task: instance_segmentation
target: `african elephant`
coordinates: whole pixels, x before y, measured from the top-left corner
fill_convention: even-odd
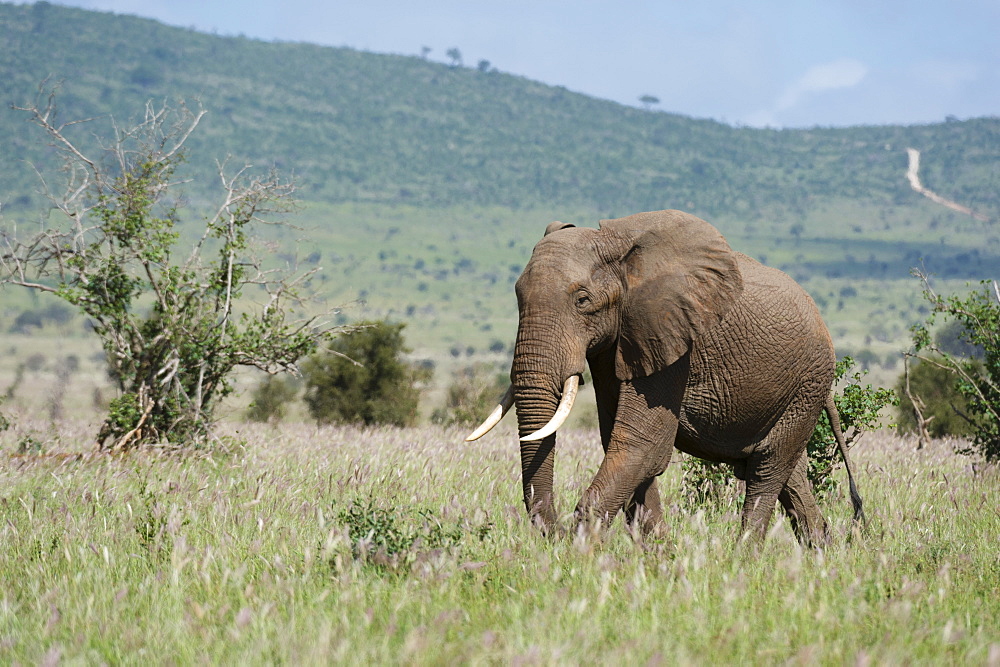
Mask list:
[[[599,518],[606,524],[621,510],[646,533],[663,519],[656,479],[668,465],[674,447],[700,458],[732,464],[738,477],[747,483],[741,522],[744,532],[763,537],[778,500],[803,543],[826,542],[827,528],[807,478],[806,446],[821,411],[826,408],[846,464],[856,521],[864,515],[831,393],[835,361],[832,340],[811,297],[787,275],[731,249],[721,234],[706,221],[679,211],[658,211],[601,221],[598,229],[550,223],[515,286],[520,317],[509,389],[494,413],[467,440],[475,440],[494,426],[513,403],[516,407],[520,438],[524,503],[531,519],[548,530],[557,520],[552,487],[555,432],[569,414],[586,362],[593,377],[604,460],[576,508],[577,519]]]

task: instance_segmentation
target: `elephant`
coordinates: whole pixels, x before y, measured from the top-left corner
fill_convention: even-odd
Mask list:
[[[666,210],[601,221],[597,229],[556,222],[548,226],[515,286],[519,315],[510,386],[497,408],[467,440],[476,440],[496,425],[513,404],[517,410],[524,504],[531,520],[547,532],[558,524],[552,480],[557,430],[569,415],[586,363],[592,374],[604,459],[574,511],[578,521],[600,520],[605,526],[622,510],[628,523],[646,535],[662,526],[663,514],[656,478],[667,468],[674,448],[705,460],[729,463],[747,488],[741,517],[743,534],[763,538],[779,501],[801,543],[826,544],[829,532],[808,480],[806,447],[822,409],[828,414],[847,471],[855,522],[864,520],[863,508],[832,395],[835,361],[833,342],[813,300],[790,276],[731,249],[721,233],[704,220],[682,211]]]

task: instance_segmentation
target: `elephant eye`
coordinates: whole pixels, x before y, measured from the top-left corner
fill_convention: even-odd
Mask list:
[[[590,306],[592,302],[590,297],[585,294],[578,294],[576,300],[576,304],[578,308],[586,308]]]

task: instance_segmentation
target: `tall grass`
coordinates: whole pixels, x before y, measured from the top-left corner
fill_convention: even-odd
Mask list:
[[[126,456],[87,455],[90,426],[68,424],[36,454],[17,456],[14,435],[4,434],[0,477],[0,662],[257,663],[709,663],[1000,663],[1000,474],[952,454],[948,442],[916,452],[914,443],[885,434],[869,435],[855,451],[870,521],[868,533],[850,538],[850,502],[835,492],[824,507],[836,541],[823,552],[804,550],[795,542],[786,520],[777,516],[766,542],[758,547],[738,544],[738,498],[696,509],[680,497],[679,465],[671,465],[662,481],[670,535],[640,547],[618,521],[601,539],[581,534],[545,539],[528,525],[519,498],[519,464],[512,430],[464,445],[460,430],[233,426],[222,442],[196,456],[147,451]],[[596,433],[578,430],[561,438],[557,460],[560,506],[568,513],[600,461]]]

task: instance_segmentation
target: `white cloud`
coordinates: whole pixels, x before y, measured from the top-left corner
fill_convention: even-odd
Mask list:
[[[820,93],[832,90],[854,87],[861,83],[868,74],[868,67],[863,63],[853,59],[841,59],[836,61],[812,67],[801,77],[785,90],[775,105],[775,111],[782,111],[792,108],[801,102],[803,98],[811,94]]]
[[[833,91],[858,87],[870,75],[869,67],[859,60],[848,58],[844,58],[811,67],[786,88],[771,104],[752,112],[743,115],[741,122],[754,127],[780,127],[788,125],[791,116],[795,116],[797,112],[816,104],[810,105],[810,98]]]

